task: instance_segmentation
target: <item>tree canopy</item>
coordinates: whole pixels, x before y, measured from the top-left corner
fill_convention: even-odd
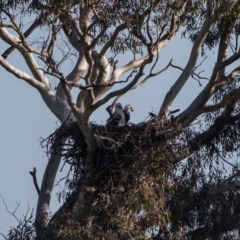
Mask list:
[[[45,104],[61,123],[61,126],[42,143],[46,148],[49,159],[40,188],[35,184],[39,194],[34,223],[28,219],[9,232],[8,239],[208,239],[231,239],[239,237],[239,189],[240,185],[238,163],[240,141],[239,136],[240,97],[239,82],[240,67],[238,61],[240,56],[239,39],[239,19],[240,1],[211,0],[195,1],[162,1],[148,0],[114,1],[94,0],[84,1],[76,0],[56,1],[52,0],[42,1],[0,1],[0,41],[8,45],[0,57],[0,64],[6,70],[38,90]],[[113,109],[119,98],[154,78],[160,78],[162,73],[179,69],[179,74],[166,92],[163,102],[159,103],[158,112],[145,121],[125,126],[105,126],[91,122],[90,117],[98,109],[108,103]],[[162,49],[180,34],[183,40],[187,38],[191,40],[190,53],[184,66],[174,65],[174,58],[168,62],[161,63]],[[57,212],[50,216],[50,202],[57,171],[61,160],[70,167],[65,182],[68,190],[60,194],[64,202]],[[174,103],[186,84],[194,78],[200,85],[199,94],[182,110],[171,109]],[[210,68],[208,76],[203,76],[202,61],[208,58],[212,51],[216,52],[215,62]],[[10,55],[16,51],[20,54],[28,70],[19,69],[15,63],[8,60]],[[68,73],[64,66],[70,60],[74,68]],[[51,86],[50,79],[58,79],[57,88]],[[130,60],[122,63],[121,59],[126,53]],[[178,54],[184,54],[181,50],[181,40]],[[159,69],[159,62],[165,67]],[[35,171],[32,175],[35,181]]]

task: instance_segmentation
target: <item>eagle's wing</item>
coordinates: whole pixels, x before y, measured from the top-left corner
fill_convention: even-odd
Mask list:
[[[107,125],[114,126],[125,126],[125,117],[123,109],[121,105],[122,104],[117,104],[119,105],[116,105],[115,111],[111,117],[107,120]]]
[[[115,112],[107,121],[107,125],[115,126],[119,126],[118,125],[121,120],[121,115],[119,113]]]

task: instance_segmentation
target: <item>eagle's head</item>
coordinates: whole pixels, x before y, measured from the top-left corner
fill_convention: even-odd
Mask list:
[[[115,106],[115,109],[123,110],[122,104],[121,103],[117,103]]]
[[[129,113],[134,111],[132,106],[129,104],[128,104],[124,107],[124,111],[128,113]]]

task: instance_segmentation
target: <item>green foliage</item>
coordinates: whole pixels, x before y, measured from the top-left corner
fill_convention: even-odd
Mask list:
[[[212,50],[216,47],[219,42],[221,37],[225,35],[234,28],[234,33],[238,32],[239,27],[239,23],[240,17],[239,19],[238,9],[232,9],[231,11],[227,11],[219,13],[219,19],[216,23],[212,25],[202,48],[202,54],[206,54],[207,50]],[[184,22],[185,27],[182,33],[182,37],[189,37],[193,43],[196,39],[202,26],[207,14],[206,4],[205,1],[193,1],[189,6],[188,12],[186,15],[185,24]],[[220,1],[216,1],[214,7],[221,8]]]
[[[157,117],[145,122],[124,127],[107,127],[91,123],[96,148],[93,154],[94,164],[91,174],[87,180],[85,167],[87,152],[87,145],[77,123],[64,124],[58,129],[44,142],[49,154],[53,154],[58,148],[62,147],[60,154],[70,169],[65,179],[66,185],[64,191],[59,193],[59,200],[64,202],[61,213],[51,220],[43,236],[50,239],[146,239],[148,233],[154,239],[220,239],[240,235],[237,231],[240,219],[239,188],[230,185],[230,190],[223,191],[224,184],[229,182],[228,175],[239,171],[237,164],[229,163],[227,159],[233,159],[240,156],[240,107],[237,95],[239,95],[239,76],[232,77],[215,78],[208,81],[213,84],[218,81],[208,102],[210,106],[196,106],[202,109],[202,115],[190,126],[184,126],[185,119],[174,118],[161,119]],[[207,9],[207,1],[188,1],[183,9],[184,1],[151,1],[141,0],[121,1],[117,0],[107,1],[49,1],[15,1],[1,2],[1,19],[15,12],[12,17],[17,18],[32,11],[38,17],[42,17],[40,23],[42,29],[46,29],[51,33],[46,36],[40,32],[38,38],[43,38],[41,49],[50,49],[51,54],[45,63],[56,58],[52,52],[56,49],[63,33],[69,38],[83,42],[85,55],[100,49],[98,56],[105,54],[105,43],[109,44],[110,55],[114,62],[116,55],[128,52],[133,53],[134,59],[138,54],[143,55],[148,51],[150,53],[160,39],[164,40],[171,29],[174,16],[179,15],[177,27],[181,27],[182,37],[188,37],[195,43],[207,15],[217,9],[221,9],[223,1],[211,1],[211,10]],[[221,12],[210,28],[202,46],[202,54],[207,55],[207,50],[212,50],[228,37],[228,34],[239,35],[239,9]],[[82,222],[78,222],[73,214],[73,209],[79,195],[84,187],[92,190],[87,192],[91,197],[89,203],[89,212]],[[8,233],[9,239],[29,239],[34,238],[33,221],[26,219]],[[74,19],[80,19],[85,16],[86,5],[95,10],[88,16],[89,25],[79,20],[77,27],[69,27]],[[76,53],[75,46],[81,44],[73,44],[63,56],[63,61],[70,55]],[[226,104],[208,113],[206,109],[225,102],[227,96]],[[68,139],[65,145],[61,145],[63,139]],[[87,42],[85,38],[91,38],[92,41]],[[219,66],[218,73],[222,70]]]

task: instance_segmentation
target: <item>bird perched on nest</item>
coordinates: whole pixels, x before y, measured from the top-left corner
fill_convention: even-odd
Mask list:
[[[127,104],[124,108],[123,113],[124,111],[125,123],[125,127],[127,125],[130,119],[130,113],[133,112],[133,109],[131,105],[129,104]]]
[[[115,111],[113,113],[113,106],[111,105],[106,108],[110,116],[108,120],[107,121],[107,125],[110,126],[126,126],[128,123],[130,119],[130,113],[134,111],[131,105],[129,104],[125,105],[124,110],[121,103],[117,103],[115,107]],[[123,117],[124,115],[124,119]]]
[[[109,119],[107,121],[107,125],[110,126],[125,126],[125,121],[126,123],[124,111],[121,103],[117,103],[115,106],[115,111],[111,114],[110,115]]]

